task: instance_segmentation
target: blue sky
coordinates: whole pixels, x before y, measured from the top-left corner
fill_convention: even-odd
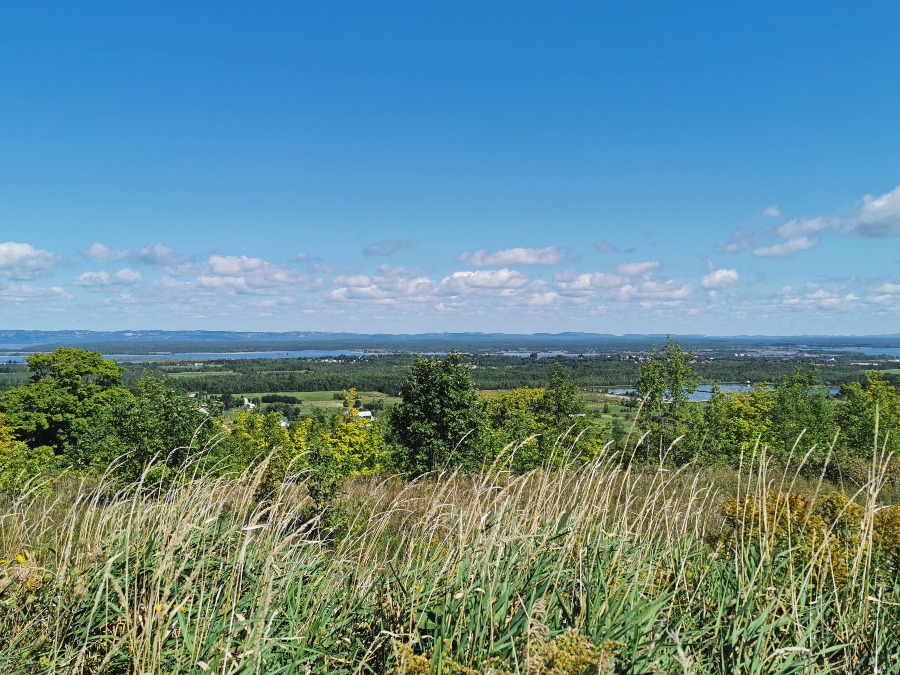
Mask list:
[[[0,328],[323,330],[366,332],[462,331],[756,334],[874,334],[900,332],[900,45],[900,4],[893,2],[698,3],[520,2],[58,2],[22,3],[4,8],[0,36]]]

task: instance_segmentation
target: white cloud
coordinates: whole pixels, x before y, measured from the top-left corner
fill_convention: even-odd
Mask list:
[[[643,262],[626,263],[618,266],[617,270],[621,275],[629,277],[641,275],[646,273],[661,266],[660,261],[647,261]]]
[[[6,301],[17,302],[58,301],[71,300],[73,296],[66,292],[64,288],[57,286],[47,288],[32,286],[24,284],[12,284],[0,289],[0,300]]]
[[[329,297],[340,300],[364,300],[382,303],[408,302],[430,302],[435,299],[437,290],[436,284],[429,278],[416,272],[397,267],[382,265],[374,276],[362,275],[338,276],[333,280],[342,286],[329,293]]]
[[[500,267],[510,265],[553,265],[562,262],[565,258],[565,251],[556,247],[536,248],[527,248],[517,247],[490,253],[484,250],[480,250],[473,252],[465,252],[459,256],[459,260],[476,267]]]
[[[160,267],[170,275],[183,276],[197,272],[190,256],[176,253],[174,249],[158,242],[151,242],[140,249],[137,255],[138,260],[143,264]]]
[[[829,227],[830,223],[827,219],[820,217],[808,218],[793,219],[778,228],[778,235],[787,240],[793,240],[809,234],[821,231]]]
[[[46,250],[35,248],[32,244],[8,241],[0,244],[0,278],[19,280],[28,280],[33,279],[50,269],[59,261],[60,257]]]
[[[114,274],[110,274],[106,271],[94,272],[86,272],[78,276],[75,280],[76,285],[87,288],[95,288],[117,286],[134,285],[140,283],[143,279],[142,275],[138,272],[129,268],[123,268]]]
[[[141,262],[150,265],[162,266],[169,263],[175,253],[174,249],[157,242],[151,242],[140,249],[138,253],[138,257]]]
[[[857,212],[849,224],[841,228],[865,237],[881,237],[900,234],[900,185],[890,192],[877,197],[870,195],[864,196]]]
[[[618,298],[625,301],[634,299],[669,300],[681,300],[691,296],[693,292],[693,288],[690,283],[670,280],[664,282],[644,281],[636,285],[628,284],[619,289]]]
[[[760,236],[763,231],[747,228],[741,228],[734,232],[722,250],[726,252],[738,252],[748,249]]]
[[[608,288],[620,286],[627,281],[624,277],[612,274],[602,273],[586,273],[575,275],[570,274],[566,275],[559,275],[554,279],[559,290],[566,291],[587,291],[591,289],[602,288]]]
[[[700,285],[704,288],[710,290],[722,289],[739,281],[739,275],[736,269],[721,268],[712,271],[704,276],[701,280]]]
[[[309,278],[306,274],[295,272],[282,268],[260,258],[253,258],[246,256],[233,256],[211,255],[202,273],[196,278],[197,288],[213,291],[221,291],[231,294],[239,294],[267,295],[289,291],[298,285],[308,286]]]
[[[887,282],[889,283],[882,284],[882,285],[875,289],[878,292],[890,294],[900,294],[900,284]]]
[[[562,295],[554,291],[550,291],[542,293],[534,293],[527,299],[526,304],[533,307],[548,307],[570,305],[582,305],[588,302],[590,298],[584,297],[573,297]]]
[[[463,294],[473,292],[513,290],[520,289],[527,285],[528,280],[526,276],[517,271],[505,268],[498,270],[458,271],[440,281],[440,287],[443,291],[453,294]]]
[[[808,284],[803,293],[796,293],[789,287],[783,287],[780,292],[783,298],[781,303],[787,306],[814,308],[826,310],[851,309],[859,303],[860,297],[852,292],[845,292],[841,289],[833,290],[826,289],[816,284]]]
[[[248,273],[257,273],[264,270],[275,267],[261,258],[251,258],[247,256],[227,256],[213,255],[208,259],[208,263],[210,274],[219,275],[231,276]]]
[[[781,243],[766,247],[760,247],[753,250],[753,255],[760,257],[792,257],[798,252],[812,249],[818,246],[821,241],[817,238],[810,238],[805,236],[801,236]]]
[[[753,249],[753,255],[764,257],[790,257],[820,245],[819,238],[811,235],[826,231],[832,231],[845,235],[877,238],[900,234],[900,185],[892,190],[880,196],[866,195],[853,209],[842,209],[843,214],[850,211],[850,215],[833,214],[791,219],[776,229],[777,235],[785,241]],[[727,252],[737,252],[749,248],[759,237],[773,231],[769,227],[760,229],[742,228],[733,233],[729,241],[722,249]],[[761,213],[765,217],[781,217],[781,211],[775,206],[770,206]]]
[[[78,252],[82,257],[93,262],[113,262],[125,259],[130,255],[130,251],[126,249],[116,250],[109,247],[101,243],[95,243],[86,249],[80,249]]]
[[[528,301],[528,305],[539,306],[551,306],[557,304],[562,300],[562,296],[555,292],[551,291],[545,293],[535,294],[530,297]]]

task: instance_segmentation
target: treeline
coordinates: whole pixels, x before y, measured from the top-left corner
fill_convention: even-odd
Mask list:
[[[179,376],[172,379],[172,386],[188,392],[201,391],[217,394],[240,392],[338,391],[352,387],[365,391],[379,391],[392,396],[399,395],[402,383],[415,357],[402,355],[367,356],[336,359],[301,359],[213,361],[204,364],[203,370],[195,375],[185,373],[183,367],[178,367]],[[472,367],[472,377],[478,389],[491,390],[547,386],[555,367],[563,367],[572,381],[580,388],[636,385],[647,355],[630,355],[537,358],[475,355],[464,355],[465,362]],[[807,360],[764,357],[747,358],[708,356],[694,362],[694,370],[702,382],[776,382]],[[825,362],[818,367],[823,384],[834,386],[859,379],[862,368],[843,356],[839,360]],[[158,364],[143,364],[132,368],[137,373],[144,369],[161,375],[173,371],[173,366]]]
[[[0,489],[12,489],[30,478],[66,470],[96,474],[114,465],[113,474],[128,484],[145,471],[163,484],[190,459],[203,472],[239,472],[265,461],[267,466],[261,492],[275,490],[285,476],[296,470],[315,476],[322,496],[332,494],[339,478],[391,471],[410,476],[446,469],[474,470],[493,465],[518,473],[611,452],[621,453],[621,461],[679,465],[690,462],[736,465],[764,450],[770,460],[787,467],[794,463],[837,480],[861,480],[874,453],[900,453],[900,391],[876,371],[842,385],[839,399],[827,395],[823,367],[796,365],[772,386],[760,386],[743,393],[715,393],[707,406],[688,399],[701,379],[696,356],[672,340],[638,365],[636,419],[630,430],[619,418],[611,428],[591,417],[579,388],[579,376],[591,367],[580,359],[538,360],[509,368],[542,375],[539,386],[498,387],[476,379],[484,372],[505,372],[452,351],[447,357],[416,358],[408,363],[394,356],[369,372],[394,372],[401,401],[375,418],[362,414],[355,381],[346,380],[343,409],[317,409],[313,415],[285,420],[283,408],[296,403],[294,397],[281,395],[271,411],[241,410],[230,420],[220,415],[220,409],[171,387],[183,378],[164,379],[149,371],[132,383],[124,382],[122,367],[96,353],[67,347],[28,358],[29,383],[5,391],[0,398]],[[360,365],[360,376],[372,364],[346,363],[347,375]],[[254,363],[257,377],[267,377],[262,364]]]
[[[0,398],[0,491],[20,488],[32,479],[65,471],[99,474],[110,469],[117,482],[128,485],[147,470],[151,479],[165,485],[185,463],[199,457],[195,470],[218,473],[240,472],[264,461],[266,468],[260,494],[274,491],[288,473],[301,470],[315,475],[322,495],[332,495],[335,481],[342,477],[391,471],[411,475],[447,468],[475,469],[498,461],[516,472],[561,462],[563,453],[588,458],[603,449],[605,428],[589,416],[583,399],[562,368],[555,368],[546,389],[523,388],[485,399],[476,390],[471,368],[457,352],[442,358],[417,358],[407,369],[398,390],[403,400],[376,420],[362,413],[355,387],[345,390],[345,407],[335,410],[317,409],[313,415],[286,423],[280,412],[239,411],[231,421],[219,415],[219,409],[172,388],[165,379],[148,372],[130,386],[124,384],[122,367],[98,353],[63,347],[49,354],[37,354],[28,358],[29,383],[7,390]],[[275,406],[297,402],[295,397],[281,395]]]
[[[700,381],[694,366],[697,353],[684,351],[676,341],[669,340],[664,349],[653,353],[652,357],[642,368],[636,391],[638,410],[635,423],[644,435],[635,447],[647,460],[680,464],[691,461],[735,466],[762,453],[779,467],[802,466],[805,472],[839,481],[850,480],[856,484],[864,483],[873,459],[889,459],[900,454],[900,390],[878,371],[867,371],[854,381],[842,383],[838,397],[828,395],[823,369],[813,364],[799,365],[771,385],[756,386],[745,392],[722,392],[715,388],[710,402],[704,407],[688,400]],[[896,462],[891,462],[891,482],[900,482]]]

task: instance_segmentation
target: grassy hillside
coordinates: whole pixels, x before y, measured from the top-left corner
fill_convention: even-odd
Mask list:
[[[260,503],[253,497],[266,467],[226,479],[185,476],[163,495],[141,482],[111,495],[104,485],[65,477],[0,504],[0,666],[4,672],[145,673],[573,673],[896,672],[900,641],[900,508],[879,505],[883,476],[876,470],[850,503],[827,485],[775,474],[748,460],[742,471],[636,471],[599,459],[564,471],[513,476],[496,470],[469,477],[448,473],[405,484],[396,479],[352,479],[326,511],[316,513],[306,488],[316,485],[314,476],[297,476],[285,483],[276,500]]]

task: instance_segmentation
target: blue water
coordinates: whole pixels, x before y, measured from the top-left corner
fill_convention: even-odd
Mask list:
[[[146,354],[104,354],[104,358],[112,358],[118,361],[128,362],[141,361],[181,360],[205,361],[210,360],[265,359],[298,358],[333,358],[350,356],[356,357],[374,356],[385,352],[376,353],[348,350],[296,350],[292,351],[256,352],[168,353]],[[8,362],[23,363],[26,356],[0,354],[0,362]]]
[[[696,391],[688,396],[688,400],[699,402],[706,402],[711,400],[712,396],[712,385],[700,385]],[[752,387],[748,385],[730,384],[721,384],[718,389],[723,393],[731,392],[744,393],[751,391]],[[610,394],[629,395],[634,393],[634,388],[611,388],[607,390]],[[828,395],[833,396],[839,393],[840,389],[836,387],[830,387],[826,389]]]
[[[839,347],[837,348],[828,348],[822,350],[829,351],[834,351],[853,354],[858,354],[868,356],[893,356],[900,357],[900,347]]]
[[[577,357],[583,355],[578,353],[560,352],[537,352],[537,358],[569,357]],[[501,356],[512,357],[529,358],[533,352],[501,352]]]

